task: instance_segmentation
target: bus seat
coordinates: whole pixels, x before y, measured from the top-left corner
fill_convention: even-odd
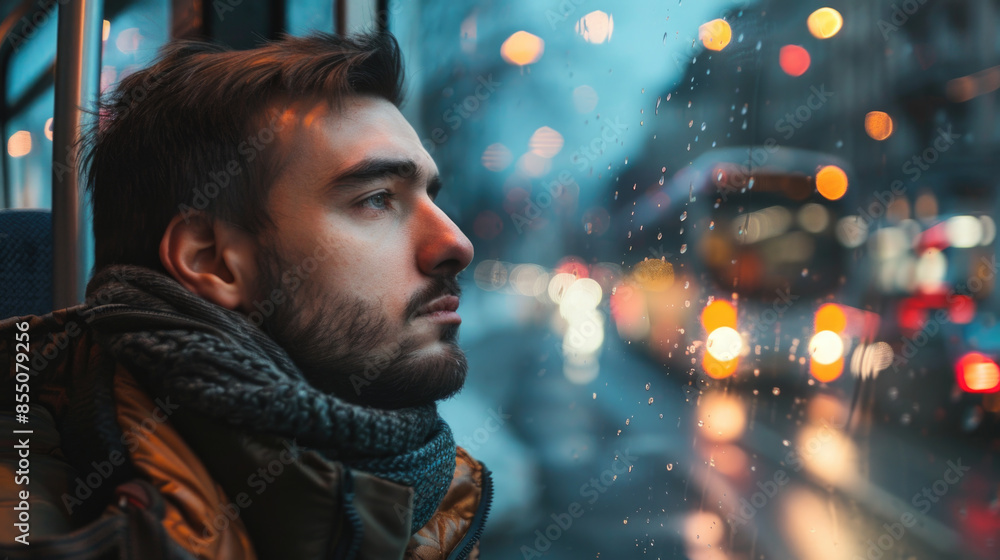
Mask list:
[[[52,296],[53,284],[52,261],[53,248],[51,211],[43,209],[0,209],[0,319],[17,316],[46,314],[52,310]]]

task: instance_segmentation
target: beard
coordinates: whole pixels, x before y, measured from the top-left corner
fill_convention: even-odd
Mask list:
[[[272,247],[263,243],[257,260],[259,273],[257,291],[264,298],[278,290],[285,294],[286,302],[274,305],[274,313],[264,318],[260,328],[283,348],[312,386],[323,392],[352,403],[386,409],[427,405],[456,394],[463,387],[468,367],[464,353],[457,344],[458,325],[448,324],[441,331],[441,351],[421,350],[423,342],[400,336],[381,305],[350,294],[329,294],[298,267],[289,263]],[[412,296],[406,307],[405,320],[431,300],[445,294],[461,295],[456,277],[434,277],[431,286]],[[282,284],[292,283],[285,278],[295,270],[302,283],[293,290]]]

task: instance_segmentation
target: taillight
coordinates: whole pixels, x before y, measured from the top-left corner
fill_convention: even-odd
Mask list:
[[[704,308],[701,315],[702,324],[708,334],[706,341],[706,351],[703,358],[703,368],[708,375],[714,378],[725,378],[735,373],[743,346],[742,337],[737,330],[736,310],[732,303],[722,300],[716,300]]]
[[[1000,391],[1000,368],[995,361],[977,352],[965,354],[956,364],[956,378],[961,389],[970,393],[991,393]]]
[[[818,309],[814,321],[815,334],[810,341],[808,349],[810,356],[810,372],[819,382],[829,382],[839,378],[843,371],[844,365],[844,347],[842,335],[847,325],[846,315],[839,305],[833,304],[825,304]]]

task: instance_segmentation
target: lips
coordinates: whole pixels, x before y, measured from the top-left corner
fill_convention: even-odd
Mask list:
[[[447,295],[436,298],[416,311],[416,316],[429,315],[438,312],[455,312],[459,305],[459,298],[454,295]]]

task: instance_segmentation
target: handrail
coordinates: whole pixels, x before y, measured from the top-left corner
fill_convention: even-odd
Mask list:
[[[103,26],[102,14],[103,4],[102,0],[77,0],[59,4],[58,18],[53,137],[52,216],[53,226],[53,305],[56,310],[81,302],[88,273],[84,263],[86,231],[80,227],[89,223],[85,207],[81,210],[80,199],[82,179],[77,165],[78,139],[95,115],[95,102],[98,98]]]

